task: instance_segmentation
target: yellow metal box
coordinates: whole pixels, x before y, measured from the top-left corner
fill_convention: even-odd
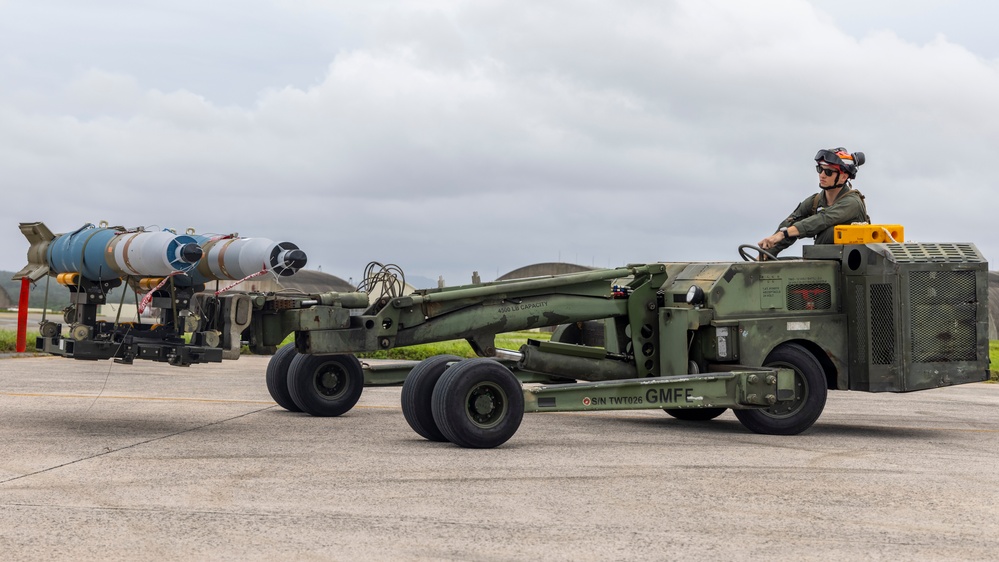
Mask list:
[[[839,244],[895,243],[904,243],[904,226],[895,224],[863,224],[861,225],[839,225],[834,228],[834,243]]]

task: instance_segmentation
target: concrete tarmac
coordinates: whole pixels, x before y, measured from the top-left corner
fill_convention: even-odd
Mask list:
[[[901,395],[831,392],[826,411],[810,431],[793,437],[755,435],[745,430],[730,412],[711,422],[680,422],[659,411],[527,415],[517,435],[496,450],[469,450],[421,439],[407,425],[399,407],[399,388],[367,388],[357,407],[340,418],[318,418],[286,412],[271,402],[264,383],[266,356],[184,368],[140,361],[130,366],[50,357],[0,359],[0,551],[5,560],[633,560],[994,560],[999,552],[999,385],[981,383]]]

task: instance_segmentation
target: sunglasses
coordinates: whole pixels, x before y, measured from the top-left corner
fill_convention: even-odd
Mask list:
[[[831,177],[835,174],[839,173],[839,170],[833,169],[824,168],[820,165],[816,165],[816,171],[821,174],[823,173],[827,176]]]

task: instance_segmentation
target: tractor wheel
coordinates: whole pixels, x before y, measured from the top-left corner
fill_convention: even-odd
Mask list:
[[[432,400],[434,388],[450,363],[458,362],[462,359],[453,355],[437,355],[423,360],[412,369],[404,381],[401,393],[402,410],[406,420],[414,431],[421,436],[431,441],[446,442],[447,438],[440,430],[434,420],[432,409]]]
[[[353,355],[324,355],[296,354],[289,368],[288,383],[289,393],[293,401],[302,411],[315,416],[328,417],[341,415],[351,409],[358,401],[362,392],[364,383],[363,371],[359,362]]]
[[[551,341],[561,343],[568,343],[596,347],[602,347],[605,345],[604,330],[604,320],[589,320],[568,324],[559,325],[552,331]]]
[[[685,421],[708,421],[716,418],[725,412],[727,408],[672,408],[663,410],[674,418]]]
[[[492,448],[501,445],[516,433],[524,413],[523,391],[520,383],[510,370],[492,359],[477,358],[463,361],[447,369],[434,388],[432,400],[432,413],[437,426],[449,441],[462,447],[471,448]]]
[[[813,354],[799,344],[785,343],[774,349],[766,358],[763,366],[790,368],[795,372],[795,399],[779,402],[767,408],[734,410],[735,415],[746,428],[756,433],[779,435],[796,435],[810,428],[821,414],[827,398],[827,384],[823,368]]]

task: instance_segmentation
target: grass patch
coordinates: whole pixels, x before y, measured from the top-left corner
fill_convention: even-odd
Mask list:
[[[16,353],[16,331],[10,330],[0,329],[0,353]],[[34,351],[38,332],[30,330],[26,332],[26,351]]]
[[[990,381],[995,382],[999,382],[999,340],[991,340],[989,343],[990,371]]]
[[[354,354],[360,359],[386,359],[419,361],[437,355],[447,354],[465,358],[472,358],[477,357],[466,340],[461,339],[432,343]],[[513,350],[517,350],[529,339],[549,341],[552,333],[548,332],[523,331],[500,334],[496,336],[495,343],[498,348]],[[294,334],[287,337],[277,348],[294,342]],[[253,354],[245,344],[241,349],[241,354]]]
[[[476,356],[468,343],[464,340],[450,340],[448,341],[417,345],[373,352],[356,354],[360,358],[414,360],[419,361],[435,355],[447,354],[470,358]],[[496,346],[503,349],[518,350],[528,339],[543,340],[550,340],[551,332],[544,332],[522,331],[496,335]]]

